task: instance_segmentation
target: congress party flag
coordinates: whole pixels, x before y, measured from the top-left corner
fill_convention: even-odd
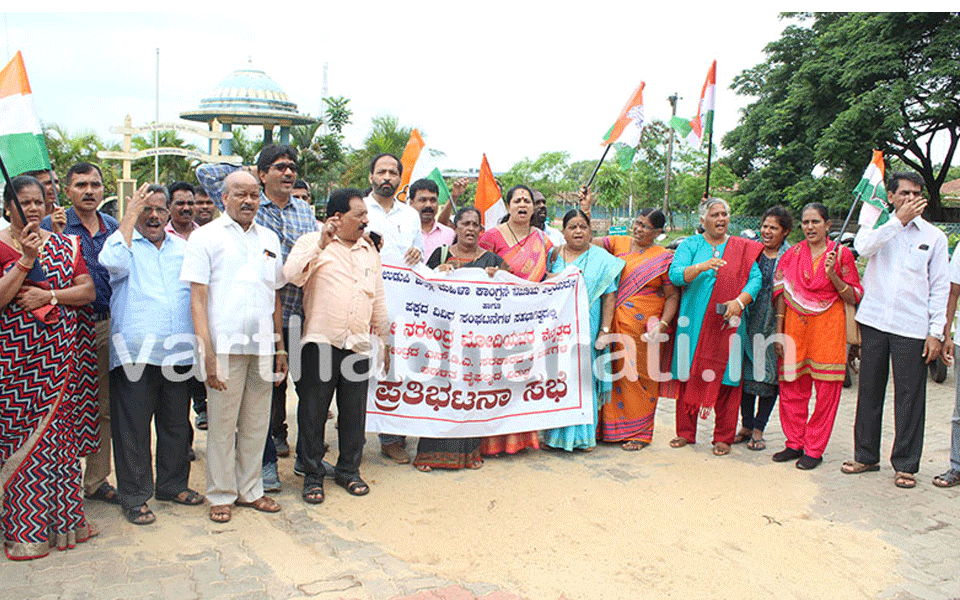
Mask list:
[[[29,171],[50,169],[49,157],[43,136],[40,122],[34,104],[31,90],[21,52],[18,52],[0,73],[0,154],[9,174],[14,175]]]
[[[434,181],[437,185],[439,190],[438,199],[440,204],[447,202],[451,196],[450,192],[436,163],[434,155],[426,145],[421,135],[417,129],[413,129],[407,144],[401,157],[401,163],[403,167],[403,172],[400,189],[406,194],[409,184],[420,179],[428,179]]]
[[[705,136],[709,137],[712,131],[715,106],[716,69],[716,60],[714,60],[709,70],[702,89],[697,115],[693,120],[687,120],[681,117],[673,117],[670,122],[671,127],[678,132],[679,136],[688,143],[695,146],[700,146]]]
[[[641,82],[623,107],[615,123],[604,136],[602,145],[608,145],[613,144],[616,150],[618,161],[622,169],[627,170],[632,163],[637,148],[639,144],[644,123],[643,90],[646,82]]]
[[[890,217],[889,208],[885,186],[885,170],[882,151],[874,150],[871,162],[867,167],[860,182],[853,191],[855,202],[861,200],[862,204],[858,222],[861,227],[877,228],[887,222]]]
[[[479,211],[482,217],[482,224],[488,229],[499,224],[500,219],[507,213],[502,197],[500,189],[493,175],[485,154],[483,154],[474,205]]]

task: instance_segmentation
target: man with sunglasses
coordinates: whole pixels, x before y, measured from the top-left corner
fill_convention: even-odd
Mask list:
[[[273,231],[280,238],[282,257],[284,262],[294,244],[302,235],[318,230],[314,210],[308,203],[292,195],[298,172],[296,149],[286,144],[269,144],[262,149],[258,158],[256,168],[246,167],[261,183],[260,204],[255,217],[256,223]],[[266,441],[263,466],[264,490],[269,492],[281,490],[277,467],[277,456],[288,456],[290,451],[287,439],[286,410],[286,380],[273,389],[270,435]],[[225,164],[199,165],[196,171],[197,179],[219,209],[223,211],[223,183],[227,176],[242,167]],[[295,322],[298,329],[303,318],[303,289],[288,283],[279,291],[283,310],[282,334],[285,348],[289,348],[289,330],[291,318],[296,317]],[[300,348],[292,348],[296,358]]]

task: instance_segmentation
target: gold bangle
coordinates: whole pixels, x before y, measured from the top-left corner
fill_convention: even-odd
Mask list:
[[[285,350],[276,350],[275,353],[275,355],[280,355],[287,356],[288,354],[289,353]]]
[[[785,315],[783,314],[777,314],[776,317],[782,319],[786,318],[785,317]]]
[[[845,285],[844,289],[840,290],[837,294],[841,294],[848,290],[850,286],[848,285],[850,284],[845,284]]]

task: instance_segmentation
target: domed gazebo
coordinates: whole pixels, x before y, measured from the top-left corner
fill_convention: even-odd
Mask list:
[[[272,143],[273,127],[280,126],[280,143],[288,143],[290,126],[312,124],[316,119],[298,114],[297,108],[280,86],[262,71],[249,66],[233,72],[223,79],[208,97],[202,99],[198,110],[180,113],[182,119],[209,123],[212,131],[218,122],[225,133],[231,131],[233,125],[260,125],[264,127],[264,143]],[[221,143],[221,154],[232,155],[232,139],[223,139]]]

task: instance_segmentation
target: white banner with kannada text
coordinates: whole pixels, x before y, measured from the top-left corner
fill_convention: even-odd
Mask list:
[[[390,372],[380,380],[371,380],[367,400],[367,431],[437,438],[478,437],[593,423],[591,335],[586,290],[580,271],[572,266],[543,283],[532,283],[500,270],[492,278],[482,269],[461,269],[445,275],[419,266],[412,268],[383,267],[383,279],[391,325]]]

